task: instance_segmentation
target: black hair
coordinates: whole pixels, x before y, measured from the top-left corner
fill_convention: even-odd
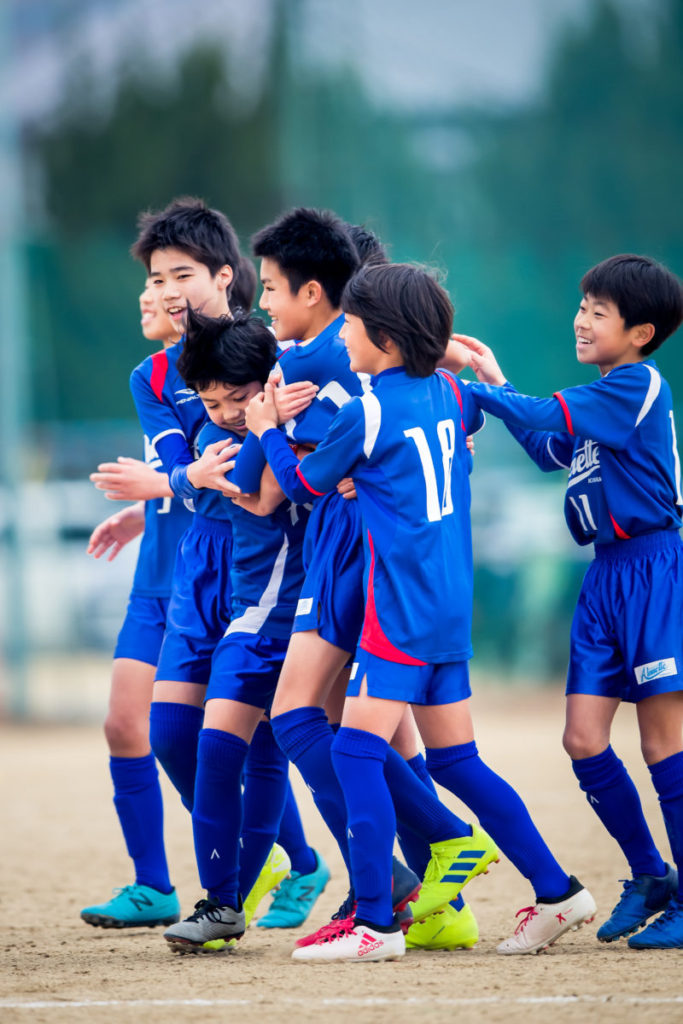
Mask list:
[[[188,307],[187,326],[184,347],[177,361],[178,371],[188,387],[196,391],[205,390],[215,384],[241,385],[256,381],[265,384],[275,361],[277,340],[261,318],[253,314],[239,313],[234,316],[208,317]]]
[[[318,281],[332,307],[338,308],[345,284],[359,264],[358,256],[344,224],[336,215],[329,211],[304,208],[298,208],[284,214],[273,223],[257,232],[252,239],[252,247],[255,257],[274,259],[288,281],[292,293],[296,294],[305,283],[312,280]]]
[[[426,377],[433,373],[437,364],[445,354],[452,328],[453,306],[447,294],[430,273],[419,267],[407,264],[363,265],[349,281],[342,296],[342,311],[360,317],[370,339],[377,348],[385,352],[388,338],[399,348],[407,374],[416,377]]]
[[[368,263],[379,264],[385,264],[389,262],[384,246],[375,234],[364,226],[347,223],[345,226],[357,252],[361,265]]]
[[[231,308],[235,309],[239,308],[247,312],[251,310],[254,304],[258,282],[257,272],[251,260],[245,256],[241,256],[237,267],[233,268],[234,274],[232,286],[230,293]]]
[[[683,320],[683,286],[678,278],[663,265],[650,258],[632,254],[622,254],[608,258],[587,271],[580,284],[583,294],[615,303],[627,329],[643,324],[652,324],[656,330],[652,339],[640,351],[646,356],[655,351],[680,325]]]
[[[235,270],[241,258],[237,236],[228,218],[220,211],[208,208],[202,200],[194,197],[182,197],[174,200],[162,211],[155,212],[145,211],[138,216],[138,237],[131,249],[132,256],[143,263],[149,274],[152,254],[159,249],[176,248],[207,267],[213,277],[226,264]]]

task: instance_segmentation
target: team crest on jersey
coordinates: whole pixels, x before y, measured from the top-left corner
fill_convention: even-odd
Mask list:
[[[634,668],[637,684],[641,685],[662,677],[672,676],[677,674],[676,658],[668,658],[648,663]]]
[[[589,439],[584,442],[583,446],[574,453],[571,464],[569,478],[567,486],[570,487],[582,481],[600,469],[599,445],[594,441]]]

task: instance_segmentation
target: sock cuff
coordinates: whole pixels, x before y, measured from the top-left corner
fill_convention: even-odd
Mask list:
[[[322,708],[307,706],[286,712],[271,719],[271,727],[276,740],[281,749],[286,753],[289,759],[295,762],[301,755],[326,736],[330,735],[331,731],[325,712]]]
[[[382,762],[386,760],[389,748],[389,744],[381,737],[373,733],[362,730],[344,727],[342,726],[335,737],[332,746],[333,754],[341,754],[358,758],[371,758]]]
[[[431,774],[452,764],[458,762],[478,756],[478,750],[475,740],[468,743],[441,748],[428,748],[425,750],[427,771]]]
[[[679,752],[653,764],[648,766],[655,789],[660,797],[673,798],[683,796],[683,752]]]
[[[243,761],[246,757],[249,745],[241,738],[229,732],[208,728],[204,728],[200,731],[197,752],[197,762],[205,762],[219,760],[224,763],[227,759],[231,761],[237,758]]]
[[[110,756],[109,766],[111,778],[114,785],[115,793],[120,794],[134,792],[138,792],[151,785],[158,785],[158,770],[154,754],[150,753],[142,757],[130,758]]]
[[[131,774],[145,769],[156,767],[156,761],[153,753],[151,752],[141,757],[122,757],[111,755],[109,760],[111,771],[123,774],[127,773]]]
[[[150,722],[168,728],[180,728],[191,726],[196,729],[203,720],[204,712],[203,708],[188,704],[160,701],[153,701],[150,708]]]
[[[627,773],[623,763],[609,744],[606,749],[599,754],[586,758],[572,760],[572,767],[583,791],[590,791],[602,790],[612,787],[622,780]]]

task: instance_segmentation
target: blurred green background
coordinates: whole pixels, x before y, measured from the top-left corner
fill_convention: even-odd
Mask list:
[[[204,0],[200,8],[171,0],[5,0],[2,18],[3,176],[15,174],[14,236],[4,238],[9,271],[3,275],[5,408],[16,399],[20,449],[4,462],[4,659],[13,665],[24,651],[110,650],[124,609],[134,551],[109,567],[86,564],[83,545],[93,524],[112,509],[84,482],[98,461],[142,450],[127,382],[130,370],[146,353],[136,304],[144,273],[128,254],[140,210],[163,207],[176,194],[196,194],[229,214],[248,253],[249,235],[288,206],[324,206],[377,232],[394,259],[426,262],[441,269],[456,307],[456,329],[488,340],[519,390],[543,395],[591,376],[575,364],[572,326],[581,275],[589,266],[615,252],[642,251],[683,272],[683,62],[682,0],[482,0],[476,7],[467,0],[345,0]],[[477,438],[473,504],[476,570],[475,666],[500,678],[558,680],[565,669],[571,611],[588,554],[573,549],[562,523],[562,478],[541,478],[497,422]],[[674,338],[658,354],[658,363],[683,401],[683,367]]]

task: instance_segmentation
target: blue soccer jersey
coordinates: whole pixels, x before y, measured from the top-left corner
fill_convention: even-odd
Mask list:
[[[319,447],[299,464],[277,431],[266,431],[261,440],[271,466],[288,495],[299,500],[306,491],[316,496],[331,490],[345,475],[353,478],[363,519],[365,547],[365,614],[359,647],[386,660],[415,665],[460,661],[471,657],[472,567],[469,472],[470,460],[465,437],[480,428],[483,418],[465,386],[443,371],[426,378],[411,378],[401,367],[384,371],[374,379],[374,390],[343,405]]]
[[[303,579],[302,550],[308,510],[285,500],[271,515],[257,516],[243,509],[217,491],[205,489],[197,492],[195,503],[198,513],[205,517],[224,520],[232,523],[231,620],[228,633],[250,633],[284,639],[289,637]],[[197,448],[200,455],[210,443],[223,440],[240,442],[242,438],[207,422],[197,436]]]
[[[565,518],[574,539],[581,545],[610,543],[660,531],[677,530],[681,527],[680,469],[670,389],[652,360],[619,366],[592,383],[561,390],[549,399],[539,399],[519,394],[508,385],[499,388],[476,383],[470,386],[477,405],[503,419],[537,464],[546,470],[565,468],[569,470],[565,506]]]
[[[133,584],[132,595],[147,597],[166,597],[170,594],[175,553],[180,539],[191,519],[191,510],[180,498],[159,498],[145,501],[145,527],[140,547]],[[146,463],[160,472],[166,472],[154,444],[155,437],[177,384],[177,375],[174,383],[175,357],[167,355],[170,350],[163,350],[146,358],[131,374],[131,389],[145,434],[144,443],[144,458]],[[156,409],[162,405],[161,413]]]

